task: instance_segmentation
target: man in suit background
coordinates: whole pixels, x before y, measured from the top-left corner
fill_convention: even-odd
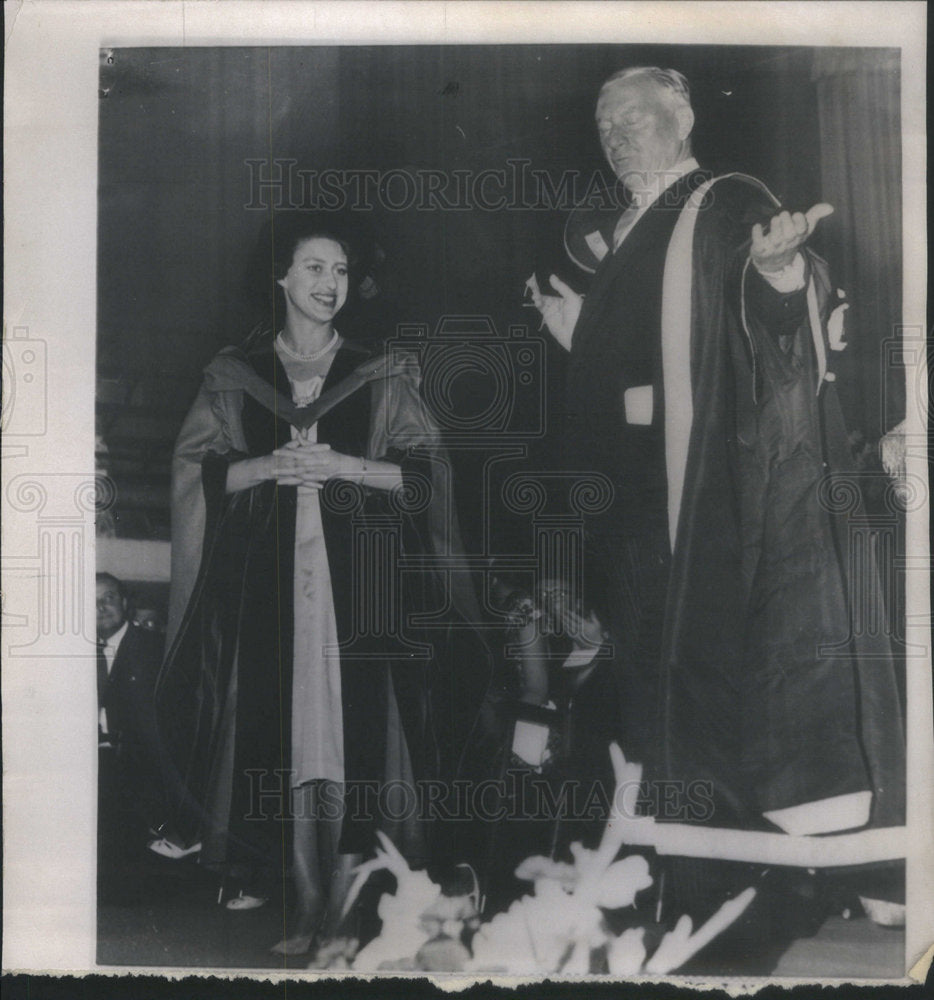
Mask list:
[[[105,891],[118,888],[144,850],[151,831],[164,819],[158,747],[153,706],[154,685],[162,657],[163,638],[158,632],[133,623],[128,616],[129,604],[123,583],[109,573],[98,573],[96,579],[99,760],[98,809],[99,886]]]

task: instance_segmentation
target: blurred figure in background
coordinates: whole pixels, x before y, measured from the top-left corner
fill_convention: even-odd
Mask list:
[[[98,860],[99,888],[104,897],[120,890],[144,851],[146,843],[164,817],[164,809],[153,703],[154,685],[162,660],[163,636],[130,620],[128,598],[123,583],[111,574],[102,572],[96,576],[98,728],[99,761]]]

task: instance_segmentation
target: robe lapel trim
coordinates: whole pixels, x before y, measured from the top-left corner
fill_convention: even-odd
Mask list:
[[[658,221],[660,212],[680,212],[694,190],[701,184],[710,182],[710,174],[701,170],[694,170],[677,181],[662,193],[660,197],[640,216],[628,231],[625,239],[615,250],[608,253],[597,270],[590,291],[585,295],[582,316],[593,317],[600,315],[607,292],[612,288],[618,273],[624,270],[647,242],[651,243],[654,237],[653,230]],[[585,334],[578,343],[583,343],[588,339]],[[587,327],[593,327],[588,321]]]
[[[661,326],[666,468],[668,484],[668,517],[670,547],[675,549],[682,503],[686,467],[694,416],[691,371],[692,344],[691,340],[694,255],[693,250],[695,228],[703,200],[715,183],[730,178],[743,181],[760,189],[777,207],[779,203],[763,183],[751,176],[739,173],[731,173],[708,179],[695,189],[682,209],[669,243],[663,276]]]
[[[399,374],[401,370],[395,370],[387,353],[368,359],[356,367],[335,385],[333,384],[311,405],[298,407],[277,388],[278,384],[288,384],[288,379],[277,357],[265,354],[247,356],[239,348],[229,348],[219,353],[205,370],[205,385],[208,391],[242,390],[266,409],[300,430],[307,430],[332,408],[363,386],[377,378]],[[257,369],[270,363],[274,369],[268,381]],[[332,369],[339,363],[336,358]]]

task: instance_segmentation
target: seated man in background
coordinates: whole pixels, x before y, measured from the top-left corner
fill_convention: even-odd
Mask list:
[[[520,586],[509,587],[500,577],[494,582],[493,597],[508,616],[506,655],[512,676],[509,685],[489,703],[487,720],[490,743],[498,733],[499,747],[484,756],[491,772],[484,776],[500,783],[502,800],[485,799],[487,830],[484,859],[480,863],[490,913],[498,911],[529,890],[527,884],[513,876],[518,864],[534,854],[572,862],[571,844],[578,843],[593,850],[600,841],[614,796],[615,782],[609,747],[614,742],[631,753],[620,702],[626,702],[625,679],[618,675],[600,616],[606,617],[597,595],[576,596],[572,587],[564,580],[543,580],[535,596]],[[496,816],[507,822],[489,822]]]
[[[98,573],[96,578],[99,759],[98,792],[98,875],[100,891],[107,894],[118,887],[121,877],[131,874],[134,860],[140,858],[152,829],[161,821],[163,813],[158,748],[154,721],[153,690],[162,657],[163,635],[129,621],[128,600],[123,583],[109,573]]]

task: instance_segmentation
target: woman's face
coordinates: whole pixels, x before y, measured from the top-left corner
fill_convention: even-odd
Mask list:
[[[330,323],[346,302],[348,290],[348,266],[346,254],[337,241],[324,237],[313,237],[299,243],[294,253],[292,263],[285,277],[277,282],[285,292],[288,311],[294,310],[316,323]]]

